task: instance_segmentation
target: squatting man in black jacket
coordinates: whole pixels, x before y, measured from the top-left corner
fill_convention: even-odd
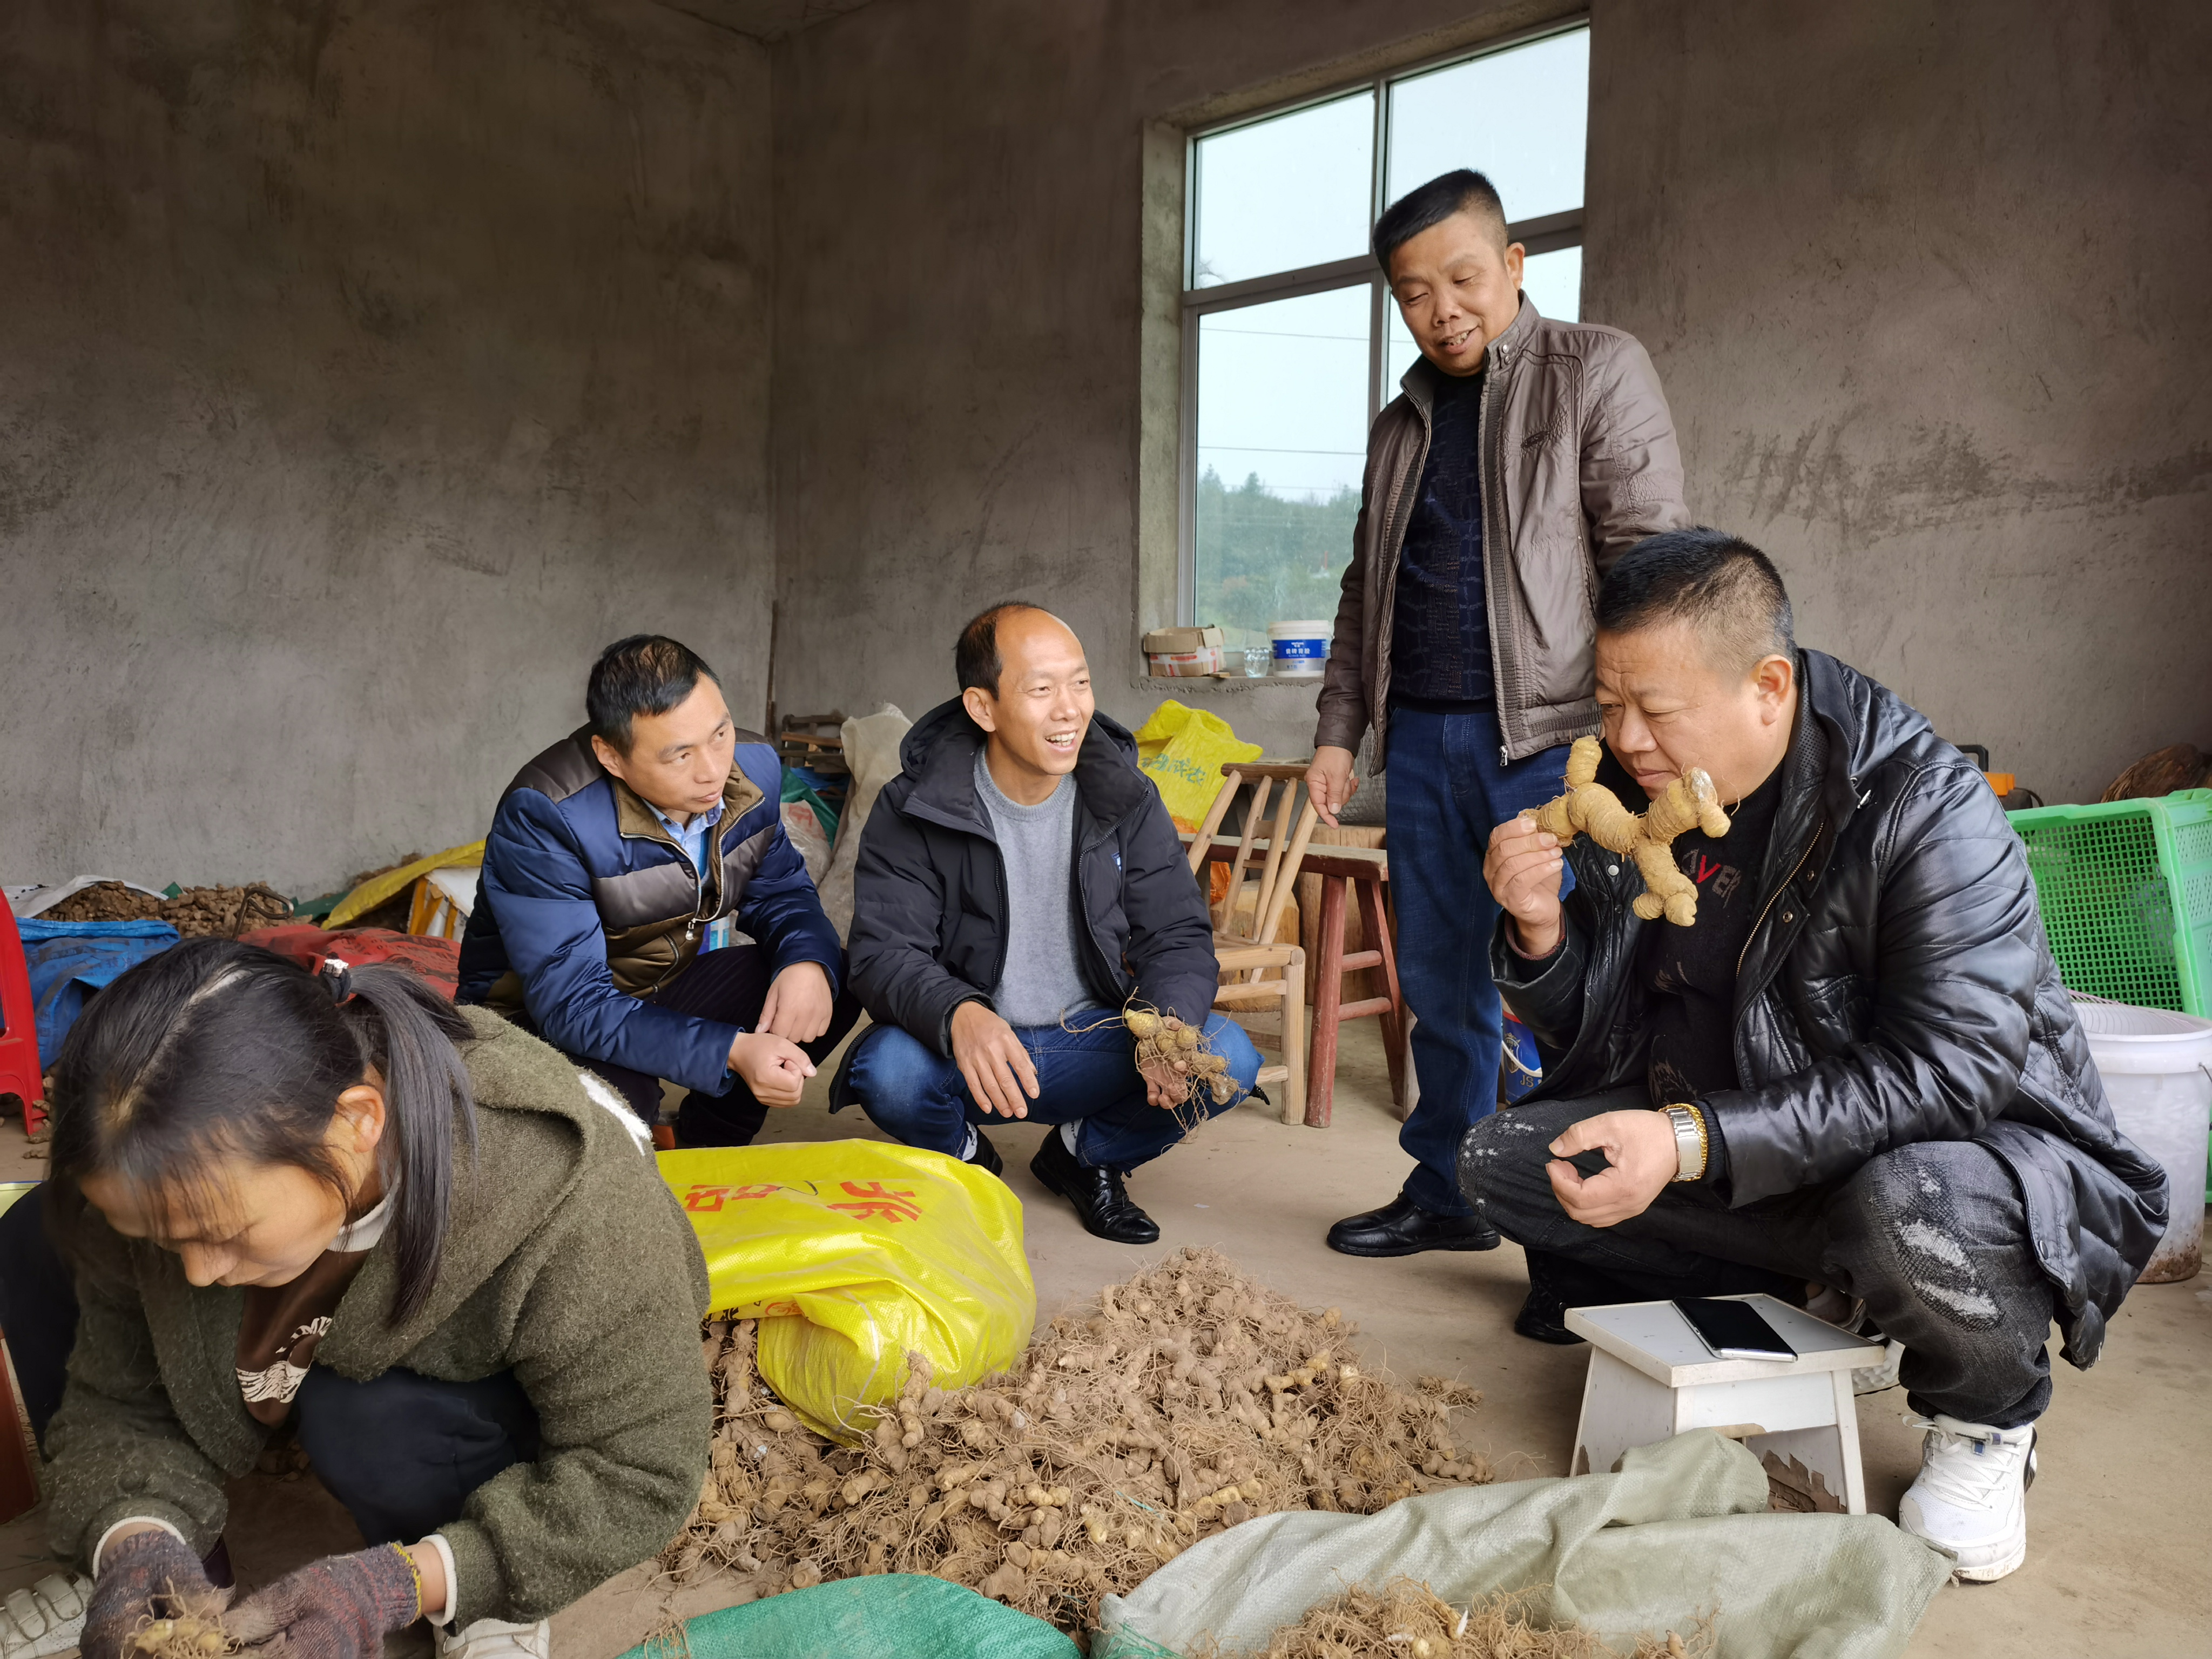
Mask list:
[[[903,740],[901,775],[884,787],[861,836],[848,951],[853,987],[877,1024],[854,1045],[832,1088],[833,1109],[854,1102],[896,1139],[1000,1170],[1001,1158],[978,1127],[993,1116],[1051,1124],[1030,1166],[1044,1187],[1068,1200],[1091,1233],[1121,1243],[1152,1243],[1159,1229],[1127,1194],[1123,1176],[1176,1143],[1197,1111],[1224,1111],[1251,1090],[1261,1060],[1241,1027],[1209,1012],[1218,979],[1207,905],[1157,789],[1139,769],[1129,732],[1097,711],[1082,644],[1060,620],[1036,606],[1007,603],[982,612],[963,630],[954,653],[959,696],[923,716]],[[1238,1087],[1227,1102],[1172,1100],[1139,1074],[1121,1010],[1133,998],[1203,1026]]]
[[[1961,1579],[2002,1578],[2023,1562],[2035,1424],[2051,1395],[2045,1340],[2055,1315],[2071,1363],[2085,1368],[2162,1231],[2167,1199],[2160,1168],[2119,1134],[2041,928],[2026,858],[1984,778],[1911,707],[1832,657],[1795,648],[1785,589],[1766,557],[1736,538],[1702,528],[1652,536],[1622,557],[1598,595],[1595,678],[1607,756],[1599,778],[1631,803],[1695,765],[1710,772],[1734,820],[1724,837],[1683,835],[1674,848],[1699,890],[1693,927],[1635,918],[1636,868],[1583,836],[1568,848],[1517,818],[1494,830],[1484,873],[1504,912],[1492,949],[1497,983],[1544,1054],[1544,1084],[1520,1105],[1475,1125],[1461,1144],[1460,1181],[1476,1208],[1528,1251],[1531,1289],[1516,1329],[1560,1342],[1565,1306],[1765,1291],[1903,1344],[1900,1378],[1924,1434],[1921,1471],[1899,1504],[1899,1526],[1954,1553]]]

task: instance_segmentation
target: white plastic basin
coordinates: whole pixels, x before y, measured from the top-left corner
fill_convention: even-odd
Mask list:
[[[2190,1279],[2201,1267],[2209,1132],[2212,1132],[2212,1021],[2172,1012],[2105,1002],[2076,1000],[2076,1010],[2121,1132],[2164,1167],[2169,1184],[2169,1219],[2166,1233],[2138,1282],[2167,1282]]]

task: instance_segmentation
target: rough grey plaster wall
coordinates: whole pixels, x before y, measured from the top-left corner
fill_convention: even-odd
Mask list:
[[[1693,511],[1769,545],[1796,589],[1805,638],[1861,664],[2052,799],[2090,798],[2125,759],[2177,738],[2212,744],[2212,571],[2203,524],[2212,457],[2206,393],[2209,9],[2175,0],[2083,8],[2046,0],[1812,7],[1752,0],[1596,0],[1585,308],[1650,343],[1683,429]],[[1164,692],[1133,680],[1141,124],[1480,11],[1464,2],[1375,9],[1310,0],[1235,0],[1200,8],[1161,0],[880,0],[778,48],[777,520],[783,609],[777,680],[786,707],[896,700],[914,712],[950,691],[949,639],[968,613],[1002,595],[1052,604],[1090,642],[1104,708],[1133,717]],[[1310,744],[1310,693],[1268,686],[1214,704],[1273,751]]]
[[[349,6],[337,0],[19,0],[0,19],[0,873],[9,883],[102,871],[158,884],[260,878],[310,894],[359,867],[481,836],[497,789],[525,758],[580,720],[582,675],[598,646],[634,628],[676,631],[722,667],[741,720],[761,717],[772,542],[767,484],[769,73],[759,45],[643,0]]]
[[[1776,556],[1796,596],[1802,635],[1889,683],[1955,739],[1978,741],[2049,799],[2092,799],[2127,761],[2171,741],[2212,744],[2212,9],[2193,0],[2001,0],[1777,6],[1765,0],[1596,0],[1585,314],[1631,329],[1652,349],[1681,429],[1693,512],[1749,536]]]
[[[1135,608],[1141,130],[1146,120],[1496,8],[1432,0],[1377,9],[1304,0],[877,0],[860,11],[805,31],[777,46],[777,374],[775,430],[782,611],[776,661],[779,704],[860,710],[886,698],[915,714],[952,693],[951,641],[965,618],[998,598],[1033,599],[1065,616],[1086,641],[1104,709],[1135,720],[1167,694],[1206,700],[1273,752],[1310,749],[1312,691],[1257,686],[1236,697],[1139,686]]]

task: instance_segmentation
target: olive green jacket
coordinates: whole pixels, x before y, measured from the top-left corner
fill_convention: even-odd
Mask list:
[[[471,1382],[511,1369],[540,1417],[541,1460],[509,1467],[470,1496],[462,1517],[440,1528],[455,1559],[454,1620],[537,1620],[661,1549],[691,1514],[707,1465],[713,1407],[698,1342],[709,1284],[696,1237],[652,1160],[557,1052],[485,1009],[465,1010],[480,1038],[464,1050],[478,1108],[477,1155],[457,1169],[456,1195],[436,1285],[422,1310],[396,1329],[386,1322],[396,1283],[391,1236],[374,1249],[340,1304],[314,1361],[358,1381],[400,1365],[430,1378]],[[234,1365],[244,1292],[188,1285],[176,1255],[115,1235],[88,1209],[87,1255],[76,1274],[82,1310],[64,1398],[49,1433],[50,1534],[57,1553],[82,1561],[116,1521],[155,1516],[176,1525],[198,1552],[211,1550],[227,1518],[223,1480],[248,1472],[270,1432],[246,1412]]]

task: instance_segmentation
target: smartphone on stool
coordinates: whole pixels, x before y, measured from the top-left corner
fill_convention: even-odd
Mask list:
[[[1723,1298],[1677,1298],[1673,1303],[1707,1347],[1717,1358],[1782,1361],[1798,1358],[1796,1352],[1755,1308],[1745,1302]]]

